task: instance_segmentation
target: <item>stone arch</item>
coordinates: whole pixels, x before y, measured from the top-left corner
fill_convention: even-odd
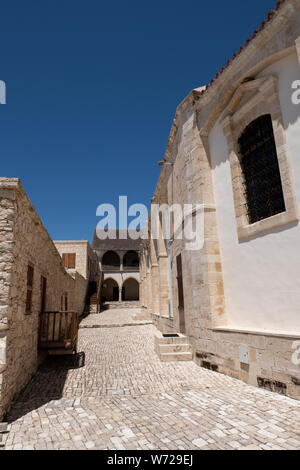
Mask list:
[[[208,116],[200,112],[201,102],[199,99],[197,124],[201,135],[206,136],[209,134],[220,117],[231,102],[233,97],[239,88],[248,88],[247,87],[247,83],[243,82],[249,77],[255,77],[268,67],[285,57],[287,57],[295,51],[295,47],[291,46],[274,53],[268,53],[267,48],[264,48],[264,52],[266,56],[257,62],[249,69],[243,70],[243,73],[239,73],[233,81],[228,83],[228,81],[224,80],[224,86],[220,80],[219,88],[213,92],[218,98],[214,106],[210,111]],[[218,85],[216,82],[214,86]]]
[[[102,301],[105,302],[119,301],[119,285],[116,280],[112,278],[109,278],[104,280],[102,292]]]
[[[139,268],[140,261],[139,260],[139,256],[138,252],[134,251],[129,251],[127,252],[126,252],[123,258],[123,264],[124,268]]]
[[[103,255],[102,260],[102,267],[103,269],[107,268],[111,269],[112,268],[116,268],[120,269],[120,257],[117,252],[113,251],[108,251]]]
[[[122,288],[122,300],[125,301],[139,301],[140,296],[139,289],[139,282],[135,279],[130,277],[124,281]]]

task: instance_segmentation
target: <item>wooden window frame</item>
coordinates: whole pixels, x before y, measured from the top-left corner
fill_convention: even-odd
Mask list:
[[[76,269],[76,253],[63,253],[62,256],[62,260],[64,265],[66,269]]]
[[[25,314],[28,315],[32,314],[33,291],[34,285],[34,267],[32,264],[28,264],[27,267],[26,289],[26,299],[25,310]]]

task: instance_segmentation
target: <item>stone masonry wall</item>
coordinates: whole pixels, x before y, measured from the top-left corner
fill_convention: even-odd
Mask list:
[[[76,253],[76,271],[87,280],[96,280],[99,270],[99,265],[98,258],[96,254],[92,249],[88,241],[54,241],[54,243],[61,256],[65,253]]]
[[[61,309],[61,295],[68,292],[69,309],[74,309],[75,280],[67,273],[62,264],[61,258],[35,210],[18,180],[1,178],[0,183],[0,420],[4,416],[13,401],[25,386],[36,371],[38,356],[37,351],[39,314],[41,307],[41,276],[47,278],[46,311],[56,311]],[[34,267],[32,310],[30,314],[26,314],[27,274],[28,264]]]
[[[84,312],[86,300],[86,297],[89,281],[99,281],[99,263],[97,254],[92,249],[88,241],[53,241],[61,257],[65,253],[67,254],[72,253],[76,253],[76,264],[75,269],[67,269],[68,273],[75,279],[75,288],[76,294],[75,299],[74,308],[80,315]]]

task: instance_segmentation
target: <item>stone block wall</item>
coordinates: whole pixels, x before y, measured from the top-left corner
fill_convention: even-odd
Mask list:
[[[18,179],[0,178],[0,420],[5,415],[14,399],[26,385],[37,369],[38,351],[38,337],[39,315],[41,308],[41,275],[47,279],[46,303],[45,311],[56,311],[61,309],[61,296],[68,292],[68,309],[74,309],[78,304],[76,288],[79,284],[77,276],[73,277],[66,272],[59,254],[33,206]],[[32,299],[32,308],[30,313],[26,315],[27,273],[29,263],[34,268]]]
[[[296,399],[300,399],[300,366],[293,362],[293,356],[295,356],[295,342],[299,341],[299,337],[294,336],[263,332],[240,331],[220,328],[213,331],[210,338],[197,338],[194,344],[194,356],[196,363],[203,367],[234,377],[254,386],[262,388],[289,396]]]
[[[73,278],[75,282],[75,289],[76,295],[74,301],[74,308],[80,315],[84,312],[86,305],[86,297],[88,290],[89,282],[94,281],[98,283],[100,279],[99,261],[96,252],[91,247],[88,241],[53,241],[61,257],[64,254],[75,254],[76,258],[75,269],[67,269],[67,271]]]

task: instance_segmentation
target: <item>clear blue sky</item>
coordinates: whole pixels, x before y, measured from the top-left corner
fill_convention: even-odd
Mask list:
[[[53,239],[91,239],[97,222],[96,209],[100,203],[116,203],[119,195],[128,195],[129,203],[148,203],[153,194],[159,174],[157,162],[163,158],[176,107],[193,88],[206,84],[232,56],[265,18],[269,10],[275,6],[276,0],[215,0],[210,2],[201,0],[104,1],[100,0],[11,0],[1,3],[0,42],[1,46],[0,79],[7,83],[7,105],[0,105],[1,176],[19,177]]]

